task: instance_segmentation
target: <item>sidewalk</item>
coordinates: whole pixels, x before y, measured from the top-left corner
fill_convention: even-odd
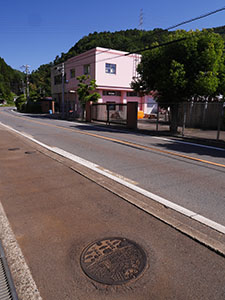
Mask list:
[[[219,140],[217,140],[217,130],[210,130],[206,129],[206,130],[195,128],[185,128],[184,131],[184,136],[182,136],[182,128],[183,127],[179,126],[178,131],[179,133],[173,136],[179,137],[177,138],[192,139],[201,142],[205,142],[217,144],[221,144],[221,146],[225,147],[225,131],[221,129],[219,136]],[[156,121],[154,121],[146,119],[143,119],[138,121],[138,129],[146,132],[151,132],[152,134],[159,135],[163,135],[163,134],[168,136],[171,135],[169,131],[169,125],[163,125],[159,123],[159,128],[157,132],[156,129]]]
[[[0,194],[3,207],[18,243],[21,249],[42,298],[48,300],[103,300],[200,299],[225,299],[225,261],[223,257],[125,201],[121,198],[81,175],[56,155],[41,152],[39,147],[28,141],[0,127]],[[20,299],[26,299],[26,289],[21,287],[19,272],[15,267],[16,257],[10,258],[8,245],[4,243],[6,238],[1,231],[1,236],[10,267]],[[136,243],[127,245],[122,243],[117,247],[120,237]],[[103,282],[113,274],[111,284]],[[114,256],[106,252],[110,248]],[[127,270],[123,275],[120,270]],[[27,288],[33,288],[27,283]],[[136,244],[142,249],[136,248]]]

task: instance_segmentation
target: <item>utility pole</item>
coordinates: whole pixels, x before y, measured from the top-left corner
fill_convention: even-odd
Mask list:
[[[61,66],[55,67],[55,70],[59,71],[60,73],[61,71],[62,81],[62,105],[61,103],[62,107],[62,117],[64,120],[64,98],[65,82],[65,64],[63,63],[62,62]]]
[[[56,71],[61,72],[62,78],[62,105],[61,103],[62,107],[62,118],[64,119],[65,112],[64,107],[64,101],[65,85],[65,65],[63,62],[62,64],[59,68],[59,66],[54,68],[56,69],[54,70],[58,70]]]
[[[24,95],[24,99],[26,97],[26,93],[25,88],[24,80],[21,80],[22,87],[22,91]]]
[[[62,76],[62,117],[64,120],[64,83],[65,69],[64,63],[62,63],[62,70],[61,68]]]
[[[26,77],[26,97],[27,95],[26,99],[27,97],[27,103],[29,100],[29,77],[28,79],[29,70],[30,66],[27,64],[25,65],[24,65],[20,68],[25,69]]]

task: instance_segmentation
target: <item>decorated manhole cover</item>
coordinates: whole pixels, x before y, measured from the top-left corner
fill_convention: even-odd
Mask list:
[[[134,242],[124,238],[106,238],[93,243],[86,247],[83,251],[81,255],[81,266],[86,275],[92,279],[96,281],[104,284],[115,285],[119,285],[129,281],[136,278],[141,274],[145,267],[146,263],[146,255],[143,249],[138,245]]]

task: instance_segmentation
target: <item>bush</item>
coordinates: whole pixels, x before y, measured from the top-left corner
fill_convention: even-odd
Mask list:
[[[23,94],[21,95],[16,99],[15,104],[17,108],[18,111],[22,111],[24,108],[24,104],[25,106],[26,99]]]

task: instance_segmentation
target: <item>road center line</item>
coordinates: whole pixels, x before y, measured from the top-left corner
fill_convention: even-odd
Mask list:
[[[225,226],[222,225],[201,215],[183,207],[168,200],[150,192],[131,183],[126,181],[118,176],[111,174],[110,171],[104,169],[96,164],[86,160],[68,152],[56,147],[52,147],[45,144],[33,138],[29,135],[20,132],[11,127],[4,124],[0,123],[1,125],[10,130],[22,136],[51,151],[62,156],[82,165],[119,183],[143,195],[148,198],[152,199],[159,203],[180,213],[186,216],[210,227],[224,234],[225,234]],[[140,207],[137,201],[136,206]]]
[[[94,134],[89,132],[85,132],[81,130],[74,129],[68,128],[61,126],[52,124],[44,123],[38,121],[32,120],[28,120],[27,118],[21,117],[15,117],[34,123],[44,126],[46,126],[63,129],[68,131],[75,132],[81,134],[90,136],[104,140],[106,140],[119,143],[125,145],[136,147],[147,150],[160,153],[182,158],[207,164],[220,167],[225,168],[225,164],[222,164],[209,161],[182,154],[175,152],[173,152],[156,148],[134,143],[121,140],[113,138],[102,136],[98,134]],[[0,113],[7,114],[3,112],[2,112]]]

